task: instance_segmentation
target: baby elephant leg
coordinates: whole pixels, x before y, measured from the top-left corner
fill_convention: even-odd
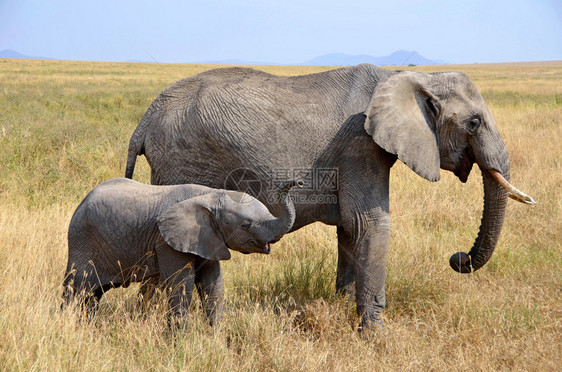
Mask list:
[[[195,282],[197,289],[201,299],[206,316],[210,324],[213,325],[221,320],[223,313],[224,284],[220,265],[219,261],[214,261],[198,258],[196,267]]]
[[[164,287],[171,290],[169,301],[170,305],[170,324],[183,326],[187,325],[187,314],[189,310],[195,278],[194,265],[196,256],[189,254],[176,251],[167,245],[156,248],[161,279],[163,280]]]
[[[78,269],[74,268],[66,273],[63,283],[63,288],[61,309],[70,304],[76,300],[80,308],[85,312],[88,317],[92,317],[95,313],[98,304],[104,292],[109,289],[110,285],[102,286],[101,287],[98,279],[92,269]]]

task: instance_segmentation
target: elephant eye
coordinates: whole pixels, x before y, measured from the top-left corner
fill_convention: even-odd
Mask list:
[[[244,222],[241,226],[242,229],[246,230],[250,229],[251,225],[251,222],[247,221],[248,222]]]
[[[469,129],[471,132],[475,132],[479,127],[481,125],[481,121],[480,118],[472,118],[469,122]]]

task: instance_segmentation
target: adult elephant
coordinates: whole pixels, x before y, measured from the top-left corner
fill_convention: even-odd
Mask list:
[[[451,264],[459,273],[477,270],[488,261],[496,245],[503,223],[508,194],[501,185],[507,187],[514,198],[528,202],[533,200],[509,185],[510,166],[508,154],[489,109],[474,84],[462,73],[428,73],[406,71],[398,72],[363,64],[321,73],[294,77],[282,77],[247,68],[228,68],[211,70],[179,81],[164,90],[149,107],[130,139],[126,177],[132,177],[137,155],[144,154],[151,168],[151,181],[155,184],[195,183],[250,192],[276,214],[282,209],[274,197],[275,183],[291,176],[307,180],[304,188],[292,192],[296,210],[296,219],[292,231],[316,221],[337,226],[338,246],[337,290],[355,294],[361,329],[381,322],[379,316],[385,305],[385,278],[390,229],[389,204],[389,172],[397,158],[422,177],[430,181],[440,180],[440,168],[454,172],[462,182],[466,181],[474,162],[479,165],[483,176],[484,206],[480,230],[470,252],[454,255]]]

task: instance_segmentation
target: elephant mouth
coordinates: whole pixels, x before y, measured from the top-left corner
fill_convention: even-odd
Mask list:
[[[257,240],[250,239],[243,244],[246,246],[250,246],[251,248],[240,252],[246,254],[255,253],[270,254],[271,250],[270,242],[266,242],[265,244],[261,244],[256,241]]]
[[[466,183],[474,163],[474,160],[470,153],[468,149],[464,153],[458,165],[455,169],[454,173],[459,179],[462,183]]]

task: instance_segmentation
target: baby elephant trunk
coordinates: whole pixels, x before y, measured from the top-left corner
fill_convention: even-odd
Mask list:
[[[266,240],[270,242],[274,242],[280,239],[285,234],[289,232],[295,222],[296,214],[293,200],[290,198],[289,193],[291,189],[296,186],[300,188],[304,185],[303,181],[299,179],[286,180],[280,185],[278,187],[275,194],[276,196],[276,200],[281,204],[281,214],[276,218],[265,223],[264,226],[269,232],[270,239]]]

